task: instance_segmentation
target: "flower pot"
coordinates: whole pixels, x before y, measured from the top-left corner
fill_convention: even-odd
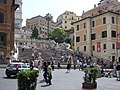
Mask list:
[[[97,88],[97,83],[84,83],[86,82],[82,83],[82,88],[87,89],[93,89]]]

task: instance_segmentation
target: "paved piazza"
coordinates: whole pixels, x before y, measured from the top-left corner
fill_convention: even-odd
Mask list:
[[[63,70],[57,70],[53,71],[53,75],[52,84],[51,86],[47,86],[45,85],[47,84],[40,81],[44,78],[43,77],[41,73],[38,80],[37,89],[38,90],[85,90],[83,89],[82,89],[82,85],[81,85],[83,81],[83,77],[84,73],[82,71],[76,70],[71,70],[71,71],[70,73],[66,73],[66,69],[61,69]],[[97,89],[92,89],[95,90],[120,90],[120,81],[116,81],[116,78],[108,78],[104,77],[102,78],[98,78],[97,81],[97,85],[98,83]]]

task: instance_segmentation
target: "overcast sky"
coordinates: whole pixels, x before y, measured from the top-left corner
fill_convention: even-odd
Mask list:
[[[48,13],[49,13],[53,16],[53,20],[56,21],[57,17],[61,14],[65,12],[67,9],[67,11],[71,11],[75,13],[80,16],[82,14],[83,10],[86,11],[91,9],[94,8],[94,4],[98,5],[96,4],[98,4],[100,0],[22,0],[23,4],[22,6],[22,10],[23,26],[26,24],[26,19],[34,17],[38,15],[44,16]]]

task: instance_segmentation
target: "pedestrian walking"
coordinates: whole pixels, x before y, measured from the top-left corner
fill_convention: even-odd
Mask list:
[[[59,70],[61,67],[60,62],[59,61],[57,66]]]
[[[83,65],[82,61],[79,61],[79,71],[83,69],[83,67],[82,69]]]
[[[45,61],[43,64],[43,75],[44,79],[43,79],[48,85],[47,73],[47,63]]]
[[[117,80],[120,81],[120,62],[119,62],[116,67],[116,68]]]
[[[51,85],[52,85],[51,81],[52,77],[52,68],[50,62],[48,62],[47,72],[48,76],[48,84]]]
[[[71,65],[72,64],[68,61],[67,65],[66,69],[67,67],[67,72],[65,73],[70,73]]]
[[[54,62],[52,61],[51,65],[53,72],[54,70]]]
[[[38,61],[38,68],[41,73],[42,63],[41,61],[40,61]]]
[[[33,70],[34,66],[34,63],[31,59],[30,61],[30,70]]]

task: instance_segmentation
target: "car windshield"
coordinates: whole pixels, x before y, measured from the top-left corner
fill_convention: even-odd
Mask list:
[[[22,68],[27,68],[27,64],[22,64]]]
[[[18,66],[20,68],[21,67],[20,64],[9,64],[8,67],[15,68]]]

